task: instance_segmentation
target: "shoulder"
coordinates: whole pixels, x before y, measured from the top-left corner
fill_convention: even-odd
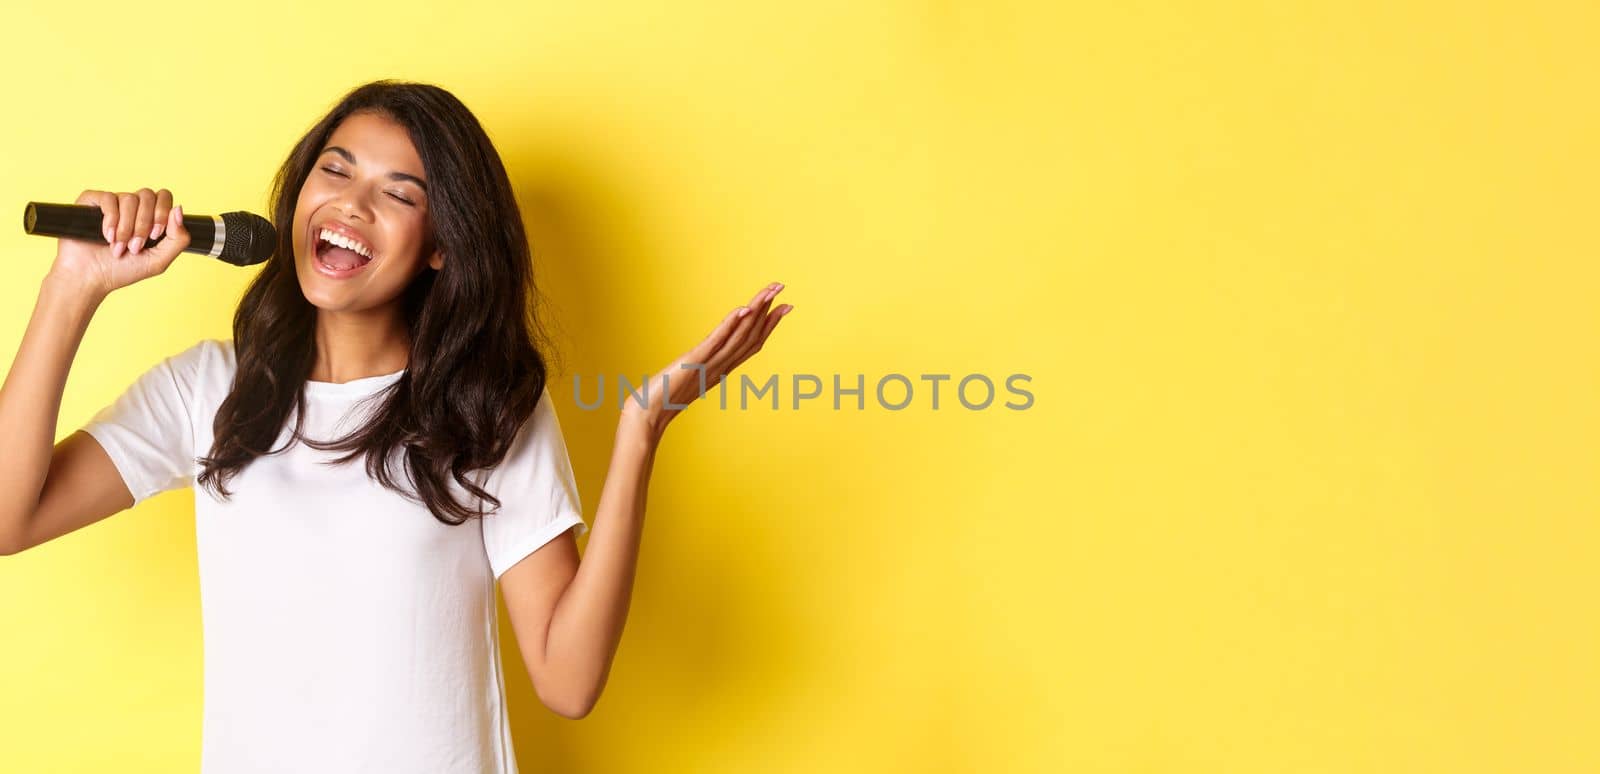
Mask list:
[[[551,438],[562,439],[562,431],[553,398],[547,384],[542,391],[533,411],[520,429],[519,434],[525,442],[549,442]]]
[[[236,366],[235,354],[232,339],[202,339],[185,349],[166,358],[164,363],[179,388],[192,394],[213,394],[219,391],[225,394],[231,385]]]
[[[562,466],[569,464],[564,436],[554,402],[547,387],[542,393],[533,411],[524,421],[516,433],[505,456],[495,469],[501,471],[533,467]]]
[[[215,371],[228,371],[230,375],[236,364],[234,347],[232,339],[221,339],[209,338],[203,339],[166,359],[175,368],[184,372],[197,374]]]

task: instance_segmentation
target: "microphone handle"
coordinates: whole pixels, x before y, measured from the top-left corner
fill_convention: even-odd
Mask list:
[[[101,244],[109,244],[102,233],[103,213],[96,205],[85,205],[30,202],[25,209],[24,226],[27,234],[74,239]],[[221,222],[220,216],[184,215],[183,222],[191,237],[191,242],[184,252],[213,255],[220,252],[222,245],[217,243],[216,238]],[[164,232],[158,239],[150,240],[146,234],[146,248],[159,244],[168,235]]]

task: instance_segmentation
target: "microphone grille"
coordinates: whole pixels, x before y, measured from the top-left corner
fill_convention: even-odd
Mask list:
[[[217,259],[234,265],[243,266],[256,264],[268,260],[276,249],[277,236],[274,227],[267,219],[249,212],[238,211],[221,214],[226,230],[225,245]]]

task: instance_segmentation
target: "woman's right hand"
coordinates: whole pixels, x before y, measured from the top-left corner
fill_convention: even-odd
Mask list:
[[[76,199],[75,204],[97,206],[103,214],[102,229],[108,244],[64,238],[58,239],[58,252],[50,273],[51,277],[102,297],[117,289],[163,272],[190,242],[190,236],[183,224],[181,207],[174,207],[169,190],[152,191],[145,187],[136,192],[126,193],[86,190]],[[157,244],[146,248],[146,243],[160,238]]]

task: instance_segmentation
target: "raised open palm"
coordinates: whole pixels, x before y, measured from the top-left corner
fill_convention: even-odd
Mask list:
[[[750,302],[731,311],[704,340],[649,379],[648,389],[637,390],[625,400],[622,412],[624,420],[641,422],[659,437],[669,422],[695,400],[723,381],[729,373],[760,350],[779,322],[794,307],[786,304],[768,311],[772,300],[785,286],[775,281],[758,291]]]

